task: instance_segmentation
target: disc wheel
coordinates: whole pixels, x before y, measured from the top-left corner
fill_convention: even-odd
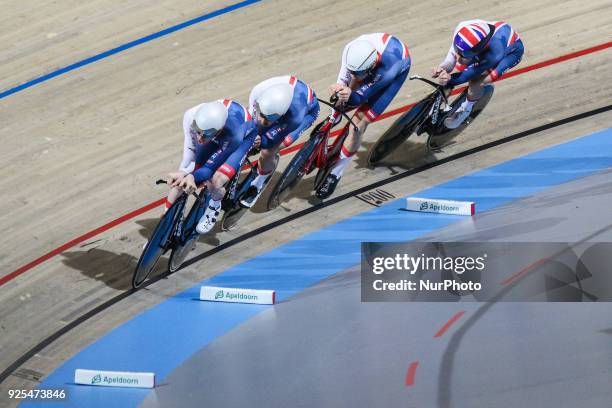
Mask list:
[[[178,271],[186,258],[193,249],[195,247],[198,236],[197,235],[187,240],[183,245],[178,245],[172,249],[169,259],[168,264],[168,271],[171,273]]]
[[[395,150],[399,146],[407,140],[409,136],[413,133],[417,126],[420,122],[431,99],[427,98],[418,103],[394,122],[388,130],[382,135],[371,149],[368,159],[368,164],[372,166],[377,164]]]
[[[232,229],[236,226],[238,222],[242,217],[248,210],[249,208],[244,207],[239,203],[235,203],[233,207],[225,210],[222,218],[221,227],[222,231],[227,231]]]

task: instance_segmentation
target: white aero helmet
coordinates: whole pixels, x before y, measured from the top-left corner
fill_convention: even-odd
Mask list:
[[[256,101],[256,106],[257,112],[267,120],[272,122],[276,121],[288,111],[293,99],[293,87],[287,83],[282,83],[273,85],[266,89],[259,97]]]
[[[193,124],[194,130],[202,137],[208,138],[213,136],[224,127],[228,116],[228,111],[225,105],[219,101],[213,101],[215,102],[205,103],[198,108],[196,112]]]
[[[346,59],[347,69],[353,73],[358,75],[371,69],[375,64],[378,57],[376,48],[368,40],[357,40],[350,44],[347,50]]]

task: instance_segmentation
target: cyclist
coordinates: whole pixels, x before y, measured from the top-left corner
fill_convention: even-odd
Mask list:
[[[432,77],[437,78],[439,84],[452,87],[469,81],[468,94],[466,99],[459,108],[445,119],[444,124],[448,129],[456,129],[469,115],[473,106],[482,95],[484,86],[498,79],[507,71],[520,62],[524,52],[524,46],[517,34],[509,24],[501,21],[490,22],[478,19],[460,22],[454,31],[453,42],[444,61],[437,67],[432,68]],[[458,71],[451,74],[453,70]]]
[[[183,118],[184,146],[183,158],[178,172],[170,173],[171,189],[166,202],[166,208],[170,207],[182,190],[192,192],[205,184],[211,195],[208,207],[196,227],[197,232],[202,234],[211,230],[216,222],[221,208],[221,201],[225,194],[225,184],[240,170],[240,166],[255,140],[254,123],[250,114],[243,106],[229,99],[225,99],[198,105],[186,111]]]
[[[244,207],[252,207],[262,193],[276,165],[281,145],[286,147],[292,144],[305,130],[311,126],[318,116],[320,108],[314,91],[302,81],[293,76],[280,76],[267,79],[254,87],[249,96],[249,104],[252,115],[256,118],[258,137],[254,143],[262,148],[258,168],[258,176],[254,179],[241,202]]]
[[[407,78],[411,64],[411,60],[407,46],[396,37],[386,33],[375,33],[360,36],[346,45],[342,54],[342,63],[336,84],[330,85],[330,91],[338,96],[336,107],[346,106],[357,107],[356,118],[357,132],[351,127],[342,147],[339,161],[335,165],[316,193],[317,197],[323,199],[332,195],[341,177],[344,170],[360,146],[365,131],[368,125],[385,111]],[[332,112],[333,120],[340,120],[340,115],[336,112]]]

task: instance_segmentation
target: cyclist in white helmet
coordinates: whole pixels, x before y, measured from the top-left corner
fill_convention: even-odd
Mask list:
[[[249,103],[252,115],[256,118],[258,137],[254,145],[260,144],[261,152],[258,168],[258,175],[253,181],[240,203],[246,207],[252,207],[262,193],[276,165],[280,148],[290,146],[307,129],[311,126],[318,116],[320,108],[314,92],[310,87],[300,80],[293,76],[281,76],[267,79],[254,87],[250,94]]]
[[[186,111],[183,120],[184,142],[183,158],[181,162],[179,171],[169,174],[171,189],[165,203],[167,209],[172,205],[182,190],[189,192],[206,185],[211,195],[209,204],[196,228],[197,232],[201,234],[211,231],[218,218],[221,205],[221,201],[225,194],[225,184],[233,177],[252,145],[256,135],[254,131],[254,123],[249,112],[239,104],[228,99],[198,105]]]
[[[452,87],[469,82],[468,94],[466,99],[459,108],[445,119],[444,124],[448,129],[454,129],[461,125],[470,114],[474,105],[482,95],[485,85],[497,80],[507,71],[518,64],[521,60],[524,52],[524,46],[517,34],[509,24],[499,21],[470,20],[459,23],[454,32],[452,44],[444,61],[437,67],[432,68],[432,75],[442,85]]]
[[[342,56],[342,65],[336,83],[330,86],[330,91],[338,96],[337,108],[343,105],[358,107],[356,114],[357,132],[351,127],[348,135],[342,147],[340,158],[315,194],[322,199],[329,197],[334,191],[346,167],[359,148],[368,124],[375,120],[389,105],[407,78],[411,63],[409,52],[407,46],[397,38],[386,33],[364,34],[345,46]],[[339,113],[333,112],[334,119],[339,119]]]

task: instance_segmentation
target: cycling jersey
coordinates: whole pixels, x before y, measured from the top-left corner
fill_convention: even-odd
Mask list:
[[[293,88],[293,98],[290,106],[287,112],[277,121],[270,126],[264,128],[259,126],[257,130],[261,137],[261,147],[265,149],[274,148],[281,143],[286,146],[288,146],[298,139],[302,132],[311,126],[318,116],[320,108],[316,95],[312,89],[302,81],[293,76],[280,76],[267,79],[254,87],[249,96],[249,104],[252,116],[256,114],[255,109],[255,102],[269,87],[279,84],[290,84]]]
[[[201,184],[211,178],[214,173],[218,170],[230,177],[234,175],[240,163],[235,160],[227,160],[244,144],[253,142],[253,138],[246,137],[254,129],[254,123],[250,114],[246,109],[236,102],[227,99],[222,101],[228,111],[228,117],[224,127],[219,134],[202,144],[198,142],[198,138],[191,125],[194,119],[196,112],[201,105],[196,106],[186,111],[183,119],[184,141],[183,159],[180,166],[180,170],[188,173],[192,173],[197,184]]]
[[[396,37],[386,33],[374,33],[360,36],[345,46],[342,56],[342,63],[337,82],[349,87],[353,78],[347,68],[346,57],[350,45],[355,42],[365,40],[369,42],[376,48],[378,56],[375,68],[362,80],[356,86],[349,98],[348,105],[353,106],[361,106],[360,110],[371,120],[382,114],[389,105],[407,78],[411,63],[408,47]]]
[[[516,65],[521,61],[524,51],[523,43],[518,35],[510,25],[501,21],[496,21],[490,22],[482,20],[471,20],[460,23],[455,30],[454,35],[458,32],[459,28],[471,23],[485,23],[494,27],[494,33],[486,47],[481,54],[471,59],[467,65],[458,64],[458,56],[452,44],[447,55],[441,66],[450,72],[454,69],[459,71],[452,74],[448,86],[455,86],[466,82],[485,73],[489,74],[493,80],[499,79],[505,72]]]

